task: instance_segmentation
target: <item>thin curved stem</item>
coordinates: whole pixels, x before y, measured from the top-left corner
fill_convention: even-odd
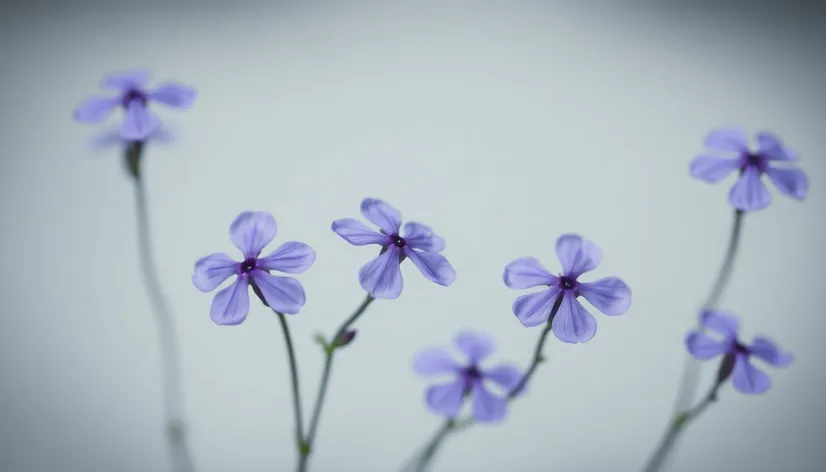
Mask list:
[[[289,328],[285,318],[285,315],[277,311],[273,310],[277,315],[279,319],[283,333],[289,361],[292,388],[292,392],[296,429],[296,445],[301,456],[306,447],[303,429],[303,410],[302,410],[296,358]]]
[[[337,340],[341,339],[352,325],[359,319],[369,306],[375,299],[368,294],[359,306],[342,324],[331,339],[325,346],[325,361],[319,389],[316,397],[304,448],[301,455],[298,470],[300,472],[305,472],[307,469],[307,463],[312,450],[320,420],[322,410],[329,384],[335,351],[342,346],[337,345]]]
[[[191,455],[188,449],[183,414],[183,401],[180,353],[175,328],[165,295],[160,284],[154,260],[146,193],[140,170],[141,157],[144,147],[143,142],[133,142],[128,145],[126,151],[126,162],[134,182],[139,251],[143,279],[148,298],[152,306],[155,317],[160,346],[164,397],[164,407],[167,437],[173,469],[184,472],[191,472],[195,470]]]
[[[449,434],[454,434],[471,426],[474,422],[471,416],[460,420],[448,419],[434,434],[431,440],[421,449],[421,453],[413,456],[402,468],[403,472],[411,471],[424,472],[440,447]],[[552,329],[552,322],[558,311],[563,298],[561,293],[554,303],[548,319],[537,341],[530,366],[517,385],[508,392],[507,399],[510,403],[525,387],[535,373],[538,367],[544,360],[542,352],[548,336]]]
[[[730,280],[735,259],[740,241],[744,212],[740,210],[735,210],[733,223],[726,254],[710,293],[703,304],[703,309],[711,309],[716,308]],[[693,401],[696,393],[699,371],[699,362],[687,355],[683,370],[676,406],[676,413],[685,411]],[[698,321],[697,329],[702,329],[702,324]]]

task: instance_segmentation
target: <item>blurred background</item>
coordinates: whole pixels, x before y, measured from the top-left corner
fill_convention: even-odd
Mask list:
[[[685,354],[682,343],[723,257],[733,212],[725,199],[732,180],[713,186],[690,179],[687,166],[710,128],[731,124],[774,131],[800,154],[812,188],[803,205],[773,191],[772,207],[746,217],[739,259],[723,306],[742,316],[745,337],[765,333],[798,356],[791,368],[769,371],[775,386],[764,396],[748,397],[724,387],[719,402],[689,428],[673,465],[673,471],[816,471],[826,462],[824,390],[824,192],[823,125],[826,121],[824,15],[818,7],[795,2],[662,4],[609,2],[120,2],[4,2],[0,8],[0,186],[2,201],[0,365],[0,470],[7,472],[166,472],[158,337],[139,273],[132,184],[123,170],[121,150],[100,140],[121,116],[100,127],[73,123],[71,110],[97,92],[104,73],[147,67],[156,81],[175,80],[195,86],[200,96],[191,111],[156,108],[172,138],[149,146],[144,163],[158,264],[180,337],[190,444],[199,472],[291,470],[296,459],[286,354],[276,316],[254,303],[245,324],[219,328],[209,320],[210,295],[199,293],[190,282],[194,260],[211,252],[235,253],[227,234],[232,219],[245,209],[273,212],[281,228],[274,244],[300,239],[317,249],[315,267],[299,277],[309,298],[301,314],[288,318],[296,340],[305,408],[309,408],[319,380],[323,355],[312,339],[318,331],[329,335],[364,297],[356,272],[375,252],[351,246],[329,230],[331,220],[358,217],[362,197],[379,197],[442,234],[458,277],[450,289],[427,282],[410,263],[404,263],[405,289],[398,301],[377,301],[359,322],[357,342],[339,353],[311,467],[315,471],[392,471],[441,424],[424,406],[425,381],[410,372],[410,358],[424,346],[449,345],[456,331],[472,327],[497,338],[496,358],[527,366],[539,329],[524,329],[509,309],[517,293],[502,284],[502,268],[516,257],[535,255],[553,272],[560,270],[552,245],[560,233],[577,232],[599,244],[605,256],[593,278],[617,275],[633,287],[633,305],[626,315],[610,319],[595,312],[600,330],[588,344],[566,345],[552,338],[528,396],[513,404],[508,421],[496,427],[476,427],[448,441],[434,463],[434,471],[637,471],[653,450],[672,411]],[[700,389],[710,383],[715,367],[707,364]]]

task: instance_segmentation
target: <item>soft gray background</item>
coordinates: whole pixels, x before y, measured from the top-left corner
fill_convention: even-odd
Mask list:
[[[745,397],[726,387],[720,402],[690,428],[673,468],[678,471],[814,471],[826,460],[823,359],[824,193],[823,125],[826,119],[823,16],[813,7],[710,6],[654,7],[639,2],[570,2],[560,3],[367,3],[163,5],[133,2],[3,5],[0,14],[0,189],[2,196],[0,371],[0,470],[7,472],[165,472],[157,336],[138,272],[132,188],[122,169],[118,148],[92,150],[89,143],[102,128],[72,123],[71,110],[96,91],[103,73],[147,66],[158,80],[173,79],[196,85],[200,98],[190,112],[159,111],[177,136],[176,143],[149,148],[145,163],[159,264],[181,336],[192,449],[201,471],[288,471],[294,462],[288,371],[278,320],[259,305],[239,328],[217,327],[208,318],[211,297],[192,288],[190,277],[194,259],[216,250],[234,253],[226,230],[242,209],[274,212],[281,228],[276,242],[298,239],[317,248],[318,262],[300,278],[309,296],[305,310],[289,319],[297,342],[305,404],[314,396],[323,357],[311,338],[318,330],[329,334],[363,297],[356,274],[374,250],[349,246],[328,229],[332,219],[357,216],[364,196],[383,197],[409,218],[431,224],[445,239],[459,278],[448,290],[428,282],[407,262],[401,299],[377,302],[363,319],[357,343],[339,354],[312,467],[317,471],[391,471],[440,424],[422,405],[426,381],[409,373],[409,358],[423,346],[449,343],[456,330],[472,326],[497,337],[498,357],[526,365],[538,330],[524,329],[509,310],[516,293],[502,285],[501,270],[511,259],[533,254],[558,271],[553,244],[560,232],[579,232],[602,246],[605,261],[593,276],[621,275],[635,291],[632,309],[622,318],[598,316],[599,333],[584,346],[552,342],[529,396],[514,404],[509,420],[499,427],[478,427],[450,441],[435,464],[440,471],[637,471],[658,440],[672,407],[684,354],[682,340],[721,260],[732,213],[725,200],[729,184],[712,186],[689,179],[687,167],[709,127],[727,124],[776,131],[800,154],[812,188],[805,205],[775,194],[773,206],[746,219],[742,250],[724,306],[742,315],[746,336],[765,332],[798,355],[792,368],[770,372],[775,387],[763,397]]]

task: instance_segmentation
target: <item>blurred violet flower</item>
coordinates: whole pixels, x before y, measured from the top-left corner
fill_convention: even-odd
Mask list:
[[[422,376],[452,375],[454,379],[447,383],[433,385],[426,390],[426,403],[432,412],[451,418],[456,417],[460,411],[466,396],[471,396],[471,412],[474,419],[480,422],[499,422],[507,416],[507,394],[520,383],[523,373],[518,369],[509,365],[501,365],[489,369],[481,368],[480,363],[494,351],[493,341],[488,337],[474,332],[462,332],[455,337],[454,341],[459,350],[466,356],[467,364],[461,364],[456,362],[450,352],[443,348],[431,348],[419,353],[413,364],[413,371]],[[505,391],[501,395],[491,392],[486,385],[486,381],[497,385]]]
[[[115,147],[128,145],[134,142],[133,140],[124,139],[121,135],[119,129],[108,129],[96,134],[90,139],[90,146],[93,151],[105,151]],[[142,141],[164,146],[176,143],[179,135],[165,124],[155,129],[145,138]]]
[[[237,325],[244,321],[249,311],[249,301],[248,286],[252,286],[274,311],[295,315],[305,303],[305,293],[300,283],[293,278],[271,275],[271,270],[292,274],[302,273],[312,265],[316,256],[315,251],[306,244],[298,242],[286,242],[265,257],[260,257],[262,249],[275,238],[277,230],[276,220],[269,213],[246,211],[237,216],[230,228],[230,239],[242,253],[244,260],[238,263],[223,253],[215,253],[199,259],[194,265],[193,285],[203,292],[213,291],[232,275],[236,276],[234,283],[215,294],[210,311],[211,318],[217,325]]]
[[[766,131],[756,133],[757,148],[755,152],[750,151],[748,137],[743,130],[733,127],[712,130],[705,140],[705,146],[711,151],[723,153],[733,153],[735,157],[727,158],[710,155],[701,155],[694,158],[689,166],[692,177],[711,183],[719,182],[735,171],[739,171],[738,180],[729,192],[728,198],[731,205],[741,211],[754,211],[766,208],[771,202],[771,195],[761,179],[764,173],[781,193],[802,201],[808,192],[808,179],[801,169],[788,166],[775,167],[769,164],[789,164],[798,160],[798,155],[784,146],[780,139]]]
[[[596,319],[576,300],[581,295],[601,312],[610,316],[622,315],[631,305],[631,290],[620,278],[608,277],[589,283],[578,282],[579,276],[596,268],[602,260],[601,250],[593,243],[573,234],[564,234],[557,239],[555,248],[564,272],[558,276],[553,275],[535,258],[527,257],[518,259],[507,265],[503,276],[505,284],[512,289],[523,289],[546,285],[545,290],[517,297],[512,307],[514,314],[525,327],[534,327],[547,322],[553,308],[559,299],[559,308],[552,322],[553,333],[560,340],[567,343],[587,342],[595,335],[597,328]]]
[[[762,394],[771,388],[771,381],[767,374],[755,367],[750,360],[752,355],[776,367],[786,367],[795,359],[791,353],[783,352],[769,339],[759,336],[755,337],[750,345],[745,345],[738,340],[739,322],[734,316],[724,312],[707,310],[701,314],[702,323],[705,327],[718,333],[723,337],[721,341],[699,331],[692,331],[686,337],[685,341],[687,349],[691,355],[700,360],[708,360],[724,354],[723,364],[718,379],[721,383],[730,375],[735,389],[746,394]]]
[[[331,229],[344,239],[355,246],[378,245],[382,247],[379,256],[369,262],[359,270],[359,279],[362,286],[373,298],[395,299],[399,297],[403,286],[403,281],[399,264],[408,257],[426,278],[440,285],[447,286],[451,285],[456,275],[453,268],[444,256],[439,254],[445,247],[445,240],[433,233],[431,228],[419,223],[409,222],[404,225],[403,236],[399,234],[402,220],[400,212],[381,200],[366,197],[361,204],[361,211],[365,218],[380,228],[380,232],[370,229],[358,220],[347,218],[333,221]]]
[[[119,106],[125,110],[125,117],[120,128],[120,135],[123,139],[131,141],[141,141],[150,136],[160,125],[160,121],[148,108],[149,102],[158,102],[174,108],[187,109],[193,104],[196,94],[193,88],[175,83],[164,83],[150,90],[144,88],[150,77],[147,71],[133,71],[107,75],[103,82],[104,87],[116,90],[117,96],[99,96],[88,99],[75,109],[74,114],[75,121],[94,123],[104,120]]]

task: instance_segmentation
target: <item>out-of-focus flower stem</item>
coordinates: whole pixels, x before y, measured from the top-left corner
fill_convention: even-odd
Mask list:
[[[174,324],[165,295],[161,287],[154,260],[146,193],[141,172],[141,158],[146,145],[141,141],[127,143],[125,158],[127,169],[134,182],[139,252],[144,283],[155,316],[161,353],[161,366],[163,374],[164,408],[166,423],[166,432],[172,466],[174,472],[195,472],[194,464],[188,446],[183,415],[184,405],[181,381],[181,363],[177,337]]]
[[[324,345],[325,355],[325,361],[321,380],[315,402],[306,439],[304,442],[304,447],[300,452],[299,464],[297,468],[298,472],[306,472],[309,457],[312,452],[312,448],[317,432],[323,405],[328,387],[335,351],[344,346],[340,346],[336,341],[342,338],[348,330],[362,315],[375,299],[368,294],[359,306],[342,324],[330,340]]]
[[[661,446],[657,451],[663,457],[656,457],[656,468],[647,470],[657,470],[662,467],[667,458],[667,454],[672,450],[678,438],[679,431],[674,430],[673,425],[686,415],[689,407],[693,401],[696,393],[700,367],[700,362],[687,354],[685,361],[673,418],[661,442]],[[704,309],[715,309],[724,293],[730,279],[741,236],[744,214],[743,210],[735,209],[734,217],[728,245],[724,258],[715,281],[710,292],[703,305]],[[703,326],[698,317],[697,329],[703,330]]]
[[[446,420],[424,447],[420,449],[421,453],[416,454],[400,469],[404,472],[412,471],[419,472],[425,471],[443,442],[449,434],[454,434],[471,426],[475,421],[469,416],[459,420],[453,418]],[[544,360],[542,353],[546,340],[552,329],[552,322],[562,302],[561,294],[554,304],[548,319],[536,343],[531,364],[516,386],[510,390],[507,396],[508,401],[512,400],[522,392],[529,381],[535,373],[538,367]]]

